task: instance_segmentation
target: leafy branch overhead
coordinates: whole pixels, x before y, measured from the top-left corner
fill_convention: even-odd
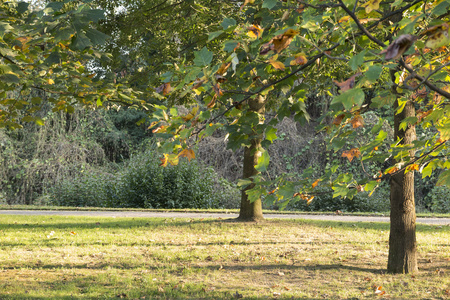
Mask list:
[[[132,105],[137,103],[135,95],[131,89],[101,80],[94,69],[88,67],[87,64],[97,59],[102,60],[108,60],[110,56],[94,48],[103,44],[109,37],[95,28],[94,24],[105,17],[102,10],[92,8],[87,4],[66,5],[62,2],[51,2],[41,11],[29,10],[29,4],[24,2],[16,3],[0,3],[0,9],[4,18],[0,24],[0,35],[1,39],[0,48],[0,92],[3,96],[0,102],[0,127],[8,127],[13,128],[22,127],[21,122],[34,122],[38,124],[43,124],[44,120],[35,114],[44,106],[50,104],[53,111],[60,111],[73,112],[75,104],[79,104],[89,107],[100,107],[107,101],[118,102],[124,105]],[[41,92],[41,96],[31,96],[33,91]],[[17,93],[21,96],[13,98],[11,93]]]
[[[318,1],[300,2],[258,0],[245,2],[240,9],[240,17],[228,16],[218,23],[218,30],[210,32],[210,43],[195,52],[193,61],[176,66],[161,79],[172,87],[171,93],[162,92],[163,96],[189,98],[193,106],[200,108],[192,118],[174,113],[166,113],[169,126],[165,133],[164,149],[173,156],[191,148],[192,136],[200,138],[211,135],[217,130],[226,131],[228,148],[249,147],[252,136],[263,136],[260,160],[264,162],[263,172],[270,167],[270,157],[264,156],[265,148],[277,138],[273,127],[285,117],[292,116],[299,122],[310,120],[305,103],[314,86],[321,85],[323,95],[331,96],[329,115],[333,124],[322,123],[321,127],[330,135],[330,149],[341,153],[352,165],[357,159],[361,167],[370,162],[387,161],[391,157],[400,164],[396,169],[411,172],[419,170],[428,174],[430,161],[440,160],[439,167],[446,169],[444,161],[433,157],[445,157],[446,143],[436,151],[429,151],[448,138],[447,105],[449,97],[449,21],[444,6],[450,3],[426,3],[422,1],[385,3],[378,1]],[[403,121],[402,128],[412,126],[435,127],[439,133],[425,136],[422,141],[409,145],[388,142],[386,133],[382,130],[383,119],[376,125],[366,125],[364,112],[394,104],[393,90],[400,98],[396,113],[401,113],[410,98],[425,112],[422,117]],[[287,185],[286,179],[269,180],[261,174],[255,175],[241,186],[254,186],[246,192],[255,200],[262,197],[283,203],[300,194],[315,194],[311,183],[319,180],[304,173],[304,177]],[[379,169],[363,178],[337,176],[333,168],[319,179],[320,185],[345,187],[338,195],[352,197],[355,192],[373,190],[378,185],[380,174],[389,174],[390,168]],[[342,148],[363,129],[374,137],[358,147]],[[262,113],[255,112],[249,104],[257,97],[264,97],[264,104],[275,118],[268,118]],[[417,160],[410,157],[411,149],[415,150]],[[212,43],[221,45],[219,50],[213,50]],[[159,111],[154,120],[161,120]],[[357,185],[365,188],[354,190]],[[367,94],[375,94],[368,99]]]

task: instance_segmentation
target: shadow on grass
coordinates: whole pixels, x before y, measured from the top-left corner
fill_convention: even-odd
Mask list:
[[[77,228],[114,228],[129,229],[145,227],[191,227],[195,225],[215,224],[221,226],[246,226],[269,227],[275,224],[280,224],[307,225],[321,227],[334,227],[352,229],[357,228],[381,230],[385,230],[389,229],[389,223],[328,221],[300,219],[267,219],[261,222],[244,222],[240,221],[235,218],[223,219],[212,219],[166,218],[132,218],[92,217],[66,216],[28,216],[25,218],[16,216],[8,218],[11,220],[21,220],[13,223],[5,224],[0,223],[0,230],[14,229],[14,230],[26,228],[72,229]],[[425,227],[431,227],[428,225],[418,225],[418,228]],[[48,220],[47,222],[42,220]]]

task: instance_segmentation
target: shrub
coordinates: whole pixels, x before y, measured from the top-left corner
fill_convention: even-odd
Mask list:
[[[207,168],[201,165],[197,161],[187,162],[181,162],[176,166],[160,167],[160,162],[154,152],[149,151],[132,157],[123,170],[115,174],[103,173],[85,173],[73,179],[63,180],[52,190],[52,197],[54,204],[65,206],[127,207],[144,208],[237,208],[236,203],[239,199],[239,192],[235,186],[220,178],[211,168]]]
[[[425,201],[426,203],[430,203],[430,209],[432,212],[441,213],[450,213],[450,190],[448,187],[444,186],[434,186],[430,192],[426,197]]]
[[[66,206],[71,206],[82,207],[86,206],[97,207],[114,207],[117,203],[117,197],[113,197],[117,192],[117,178],[112,174],[96,172],[90,172],[86,173],[82,173],[74,178],[62,180],[50,192],[51,203],[55,205]]]
[[[163,208],[214,208],[219,206],[218,199],[215,198],[214,187],[214,174],[211,169],[203,168],[195,161],[189,162],[180,162],[178,166],[159,167],[160,161],[156,158],[154,153],[146,152],[133,158],[128,166],[121,176],[121,186],[120,205],[126,207]]]

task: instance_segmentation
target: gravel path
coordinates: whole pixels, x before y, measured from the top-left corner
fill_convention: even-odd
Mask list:
[[[0,210],[0,214],[9,215],[41,215],[80,216],[107,217],[114,217],[112,218],[122,217],[167,218],[220,218],[225,219],[232,218],[236,218],[238,215],[234,213],[200,213],[178,212],[150,212],[128,211],[54,211],[32,210]],[[356,216],[336,215],[319,215],[297,214],[264,214],[265,218],[269,219],[273,218],[286,219],[307,219],[324,220],[350,222],[389,222],[389,217]],[[450,226],[450,218],[417,218],[417,223],[436,225],[446,225]]]

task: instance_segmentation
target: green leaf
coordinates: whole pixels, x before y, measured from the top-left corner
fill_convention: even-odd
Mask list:
[[[396,96],[392,94],[389,94],[385,95],[381,95],[377,96],[371,100],[370,108],[380,108],[386,105],[391,106],[393,105],[396,99]]]
[[[408,117],[404,119],[403,119],[399,126],[399,129],[402,130],[406,130],[408,126],[408,125],[415,124],[417,122],[418,118],[416,117]]]
[[[75,49],[76,50],[84,50],[84,49],[93,45],[88,37],[83,33],[78,33],[72,40],[71,48]]]
[[[266,128],[265,135],[266,140],[269,140],[272,144],[273,142],[273,141],[277,139],[277,134],[276,136],[277,129],[271,126],[269,126],[267,130]]]
[[[209,65],[211,62],[214,54],[205,47],[203,49],[199,51],[195,51],[194,53],[195,59],[194,57],[194,62],[196,66],[203,67]]]
[[[29,4],[30,3],[23,2],[19,2],[16,7],[16,9],[19,14],[23,14],[24,13],[28,10]]]
[[[95,29],[89,28],[90,29],[86,29],[86,36],[89,38],[93,45],[102,45],[111,37]]]
[[[445,186],[450,187],[450,170],[443,171],[440,175],[436,184],[438,186]]]
[[[223,50],[227,52],[231,52],[236,48],[239,43],[237,41],[231,40],[233,41],[228,41],[224,43],[224,48]]]
[[[45,59],[44,64],[48,66],[51,66],[55,64],[59,64],[61,59],[61,57],[59,53],[57,52],[53,52]]]
[[[89,20],[95,23],[96,23],[100,20],[104,19],[105,17],[104,11],[100,9],[90,9],[82,12],[82,15],[86,17]]]
[[[351,109],[353,105],[360,106],[361,106],[364,101],[365,97],[365,95],[362,89],[360,88],[355,88],[348,90],[341,94],[337,96],[332,100],[331,105],[337,104],[341,103],[347,111]]]
[[[236,21],[234,19],[230,18],[226,18],[222,21],[221,25],[223,29],[223,30],[227,30],[229,27],[234,26],[236,25]]]
[[[270,157],[267,150],[265,149],[261,149],[260,152],[261,153],[257,160],[257,164],[255,167],[256,170],[260,172],[265,172],[267,171],[270,160]]]
[[[364,63],[364,56],[366,52],[366,50],[365,50],[354,56],[349,60],[349,64],[352,70],[354,71],[358,69],[360,65]]]
[[[364,74],[367,79],[368,79],[372,82],[378,80],[382,72],[382,67],[377,65],[372,65],[374,66],[370,66],[368,70]]]
[[[437,6],[432,9],[431,13],[438,16],[444,14],[448,12],[448,8],[450,5],[450,1],[446,0],[448,1],[443,1],[437,5]]]
[[[262,8],[266,8],[270,10],[276,6],[278,2],[278,0],[264,0],[264,2],[262,6]]]
[[[20,82],[20,81],[19,77],[14,74],[8,73],[6,74],[4,74],[0,75],[0,80],[4,83],[9,84],[7,85],[14,84],[19,84]]]
[[[9,23],[5,22],[0,22],[0,37],[3,37],[5,33],[6,33],[14,29]]]
[[[211,32],[208,37],[208,42],[215,39],[216,38],[221,35],[224,31],[214,31],[216,32]]]

